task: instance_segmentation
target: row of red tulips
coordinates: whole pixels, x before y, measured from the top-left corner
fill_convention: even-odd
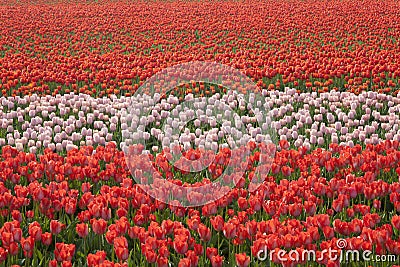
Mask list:
[[[0,87],[3,95],[23,95],[31,93],[48,94],[79,92],[93,95],[132,94],[142,82],[164,68],[184,62],[196,61],[216,61],[241,70],[256,81],[259,87],[281,89],[287,86],[307,90],[326,90],[337,89],[357,92],[368,89],[397,93],[399,74],[398,44],[399,32],[398,6],[396,1],[387,1],[383,6],[379,0],[363,1],[363,8],[352,1],[252,1],[238,5],[233,1],[226,1],[217,5],[210,2],[200,2],[162,1],[129,3],[120,1],[103,1],[95,3],[72,3],[68,1],[58,1],[52,4],[44,4],[48,1],[35,1],[43,4],[6,4],[0,6],[0,26],[3,36],[0,40]],[[190,89],[197,91],[199,87]]]
[[[83,147],[69,151],[65,158],[49,150],[37,157],[6,146],[2,148],[0,167],[4,171],[0,177],[0,225],[0,261],[4,264],[66,266],[86,264],[90,266],[114,266],[115,262],[122,265],[139,266],[155,263],[159,266],[166,266],[170,263],[180,266],[228,265],[249,266],[250,262],[255,266],[264,264],[257,258],[261,250],[316,250],[321,256],[321,251],[328,248],[339,249],[336,242],[340,237],[348,243],[342,250],[372,251],[377,255],[385,254],[400,255],[400,236],[400,197],[400,154],[398,142],[386,142],[376,145],[345,147],[331,144],[330,150],[317,149],[309,152],[302,148],[289,151],[287,142],[281,141],[270,172],[263,183],[254,192],[249,189],[249,171],[243,175],[245,182],[239,183],[222,198],[198,208],[194,207],[188,208],[176,201],[166,203],[153,198],[134,182],[125,161],[124,155],[112,142],[104,147]],[[291,266],[305,261],[300,260],[294,261],[287,255],[283,258],[273,257],[273,262]],[[321,257],[319,263],[337,266],[340,261]],[[153,162],[156,166],[167,151],[154,156]],[[166,178],[174,182],[180,170],[173,169],[175,176]],[[159,168],[158,173],[165,178],[166,172]],[[207,179],[199,178],[198,183],[207,183]],[[184,180],[189,175],[181,175]]]

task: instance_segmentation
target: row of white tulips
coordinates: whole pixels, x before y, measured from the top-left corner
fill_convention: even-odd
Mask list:
[[[49,148],[58,151],[64,151],[82,145],[102,145],[115,140],[121,147],[128,141],[142,138],[151,144],[154,152],[163,146],[170,146],[179,143],[187,149],[194,146],[216,149],[221,146],[243,144],[250,140],[263,141],[275,140],[266,131],[271,128],[277,133],[277,139],[287,140],[295,146],[326,146],[330,143],[335,143],[352,146],[356,143],[375,144],[383,140],[400,140],[399,118],[400,98],[374,92],[365,92],[359,95],[346,92],[332,92],[320,94],[312,93],[297,93],[295,89],[287,89],[283,91],[264,91],[259,95],[250,94],[246,101],[241,95],[230,93],[223,95],[216,94],[209,98],[195,98],[191,95],[187,95],[184,102],[180,104],[177,97],[171,96],[158,102],[148,96],[96,98],[81,94],[77,95],[72,94],[40,97],[34,96],[0,98],[1,107],[0,114],[0,146],[8,145],[35,153],[38,149]],[[264,101],[258,101],[261,94]]]

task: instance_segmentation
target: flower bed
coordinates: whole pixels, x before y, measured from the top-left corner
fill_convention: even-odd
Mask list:
[[[366,0],[361,4],[350,1],[254,1],[238,2],[176,1],[129,2],[113,1],[43,1],[13,3],[0,1],[0,266],[214,266],[339,266],[343,264],[386,266],[400,264],[400,168],[399,17],[397,1]],[[146,93],[159,91],[157,102]],[[192,76],[208,80],[187,79],[199,69],[201,75]],[[183,67],[167,68],[181,63],[194,62]],[[223,79],[225,83],[214,85],[213,80]],[[164,95],[165,84],[171,91]],[[225,64],[218,66],[199,62]]]

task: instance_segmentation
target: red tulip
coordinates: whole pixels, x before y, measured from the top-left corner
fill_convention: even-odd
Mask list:
[[[157,267],[169,267],[169,263],[168,258],[160,257],[157,260]]]
[[[248,256],[244,253],[239,253],[241,254],[235,254],[236,262],[237,266],[240,267],[246,267],[250,265],[250,257]]]
[[[13,210],[11,213],[13,219],[17,221],[22,222],[22,217],[21,212],[17,210]]]
[[[8,246],[13,242],[15,241],[13,237],[12,233],[6,232],[2,232],[1,238],[3,246]]]
[[[8,253],[13,256],[17,255],[19,252],[19,247],[18,243],[14,242],[10,244],[8,248]],[[1,263],[1,259],[0,261]]]
[[[61,264],[62,267],[72,267],[72,262],[68,261],[63,261]]]
[[[76,224],[76,231],[78,235],[82,238],[85,238],[88,234],[88,225],[85,223],[78,223],[80,224]]]
[[[117,232],[114,230],[108,230],[105,235],[107,243],[112,244],[113,244],[115,239],[117,236]]]
[[[42,234],[42,230],[40,224],[36,222],[33,223],[29,225],[29,229],[28,231],[30,236],[34,238],[35,241],[40,241],[41,239]]]
[[[400,230],[400,216],[395,215],[393,216],[392,217],[391,222],[394,228],[397,228],[395,229]]]
[[[186,237],[176,236],[174,241],[173,242],[173,246],[175,250],[178,254],[185,254],[188,250],[189,247],[188,244]]]
[[[199,254],[199,256],[203,254],[204,250],[202,245],[200,244],[195,244],[194,247],[194,251],[198,256]]]
[[[103,251],[97,251],[96,254],[88,254],[87,259],[87,263],[89,267],[92,267],[97,266],[104,262],[106,258],[106,253]]]
[[[33,251],[34,246],[35,242],[34,238],[31,236],[30,236],[26,238],[22,238],[21,241],[21,246],[23,250],[28,252]]]
[[[187,259],[188,257],[190,264],[190,266],[198,266],[198,262],[199,258],[193,250],[188,250],[188,251],[185,255]]]
[[[107,222],[103,219],[97,219],[99,220],[93,219],[91,221],[93,232],[99,235],[105,234],[107,226]]]
[[[52,234],[48,232],[46,232],[42,234],[41,240],[44,245],[47,246],[51,245],[52,241]]]
[[[71,261],[75,253],[75,244],[68,244],[60,243],[56,243],[54,252],[56,260],[59,262],[67,261]]]
[[[170,254],[168,247],[163,245],[164,246],[159,247],[158,252],[159,255],[165,258],[168,258]]]
[[[199,224],[199,226],[197,230],[198,234],[199,234],[200,238],[203,242],[207,242],[210,241],[211,237],[211,231],[208,227],[203,224]]]
[[[120,260],[124,261],[128,259],[129,255],[129,249],[126,247],[114,247],[115,253],[115,254],[119,260]]]
[[[227,237],[229,239],[236,237],[237,231],[237,226],[232,223],[228,223],[230,222],[226,223],[225,223],[223,228],[223,232],[226,238]]]
[[[221,231],[223,229],[224,225],[224,219],[219,215],[215,216],[215,217],[210,219],[211,223],[213,227],[216,231]]]
[[[58,264],[57,260],[53,259],[55,260],[50,260],[49,263],[49,267],[57,267],[58,265]]]
[[[51,220],[50,225],[50,230],[53,235],[57,235],[61,232],[64,227],[65,229],[65,224],[63,224],[56,220]]]
[[[184,258],[180,259],[180,260],[178,264],[178,267],[190,267],[191,265],[190,260],[187,258]]]
[[[212,267],[221,267],[223,266],[224,258],[223,256],[216,255],[211,257],[211,263]]]
[[[240,210],[246,210],[248,207],[248,203],[246,199],[242,197],[241,197],[236,201],[238,202],[238,206]]]
[[[206,250],[206,254],[207,258],[211,260],[212,257],[218,255],[218,251],[217,248],[211,247],[207,247]]]
[[[155,263],[157,259],[157,255],[154,251],[150,250],[144,250],[146,251],[142,252],[146,258],[147,262],[150,263]]]

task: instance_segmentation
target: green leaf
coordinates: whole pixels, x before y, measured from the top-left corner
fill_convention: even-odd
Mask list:
[[[41,250],[36,250],[36,254],[40,261],[44,260],[43,259],[43,256],[41,252],[39,251]]]
[[[77,254],[77,256],[85,258],[86,256],[80,251],[78,251]]]

